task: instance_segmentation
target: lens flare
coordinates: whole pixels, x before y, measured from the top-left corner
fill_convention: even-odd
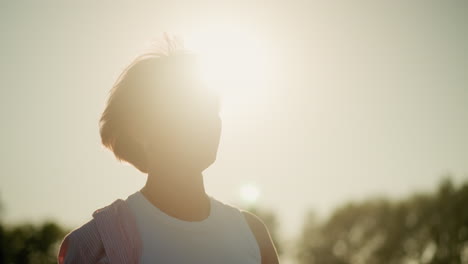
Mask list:
[[[240,195],[242,199],[243,200],[249,203],[252,203],[256,202],[260,194],[260,192],[258,188],[255,185],[251,184],[244,184],[240,189]]]

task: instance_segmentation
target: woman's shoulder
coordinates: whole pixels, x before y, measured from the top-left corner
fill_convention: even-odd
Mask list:
[[[59,264],[64,263],[106,263],[106,257],[103,242],[101,238],[102,229],[102,225],[113,226],[112,224],[118,215],[125,216],[125,205],[121,199],[117,199],[112,203],[93,211],[92,218],[83,224],[67,233],[61,242],[57,258]]]
[[[60,245],[58,256],[58,263],[94,263],[101,259],[104,252],[104,250],[96,223],[94,218],[85,223],[66,234]]]
[[[277,250],[266,224],[260,217],[253,213],[245,210],[241,210],[241,211],[245,218],[251,230],[254,235],[259,247],[261,254],[262,263],[279,263]]]

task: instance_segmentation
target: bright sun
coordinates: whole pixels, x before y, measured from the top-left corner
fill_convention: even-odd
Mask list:
[[[254,203],[258,198],[260,194],[260,192],[258,188],[255,185],[251,184],[244,184],[240,189],[240,195],[242,199],[243,200],[250,203]]]
[[[244,108],[250,105],[258,105],[268,92],[269,85],[268,81],[273,74],[273,65],[275,64],[270,61],[272,57],[269,53],[269,48],[271,45],[251,30],[223,25],[206,27],[201,30],[191,32],[187,34],[183,34],[185,46],[200,55],[201,71],[202,77],[208,84],[219,92],[224,96],[223,101],[228,104],[234,103],[233,108]]]
[[[203,70],[206,77],[212,81],[225,83],[244,81],[248,81],[256,83],[262,80],[268,67],[266,52],[268,46],[259,39],[255,34],[244,31],[238,28],[229,28],[224,26],[220,27],[204,28],[203,31],[195,32],[185,38],[186,46],[201,55],[203,59]]]

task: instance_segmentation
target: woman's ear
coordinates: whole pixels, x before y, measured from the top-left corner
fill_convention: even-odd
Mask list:
[[[148,161],[148,156],[150,152],[151,146],[149,139],[148,141],[148,136],[140,129],[133,129],[131,133],[131,137],[134,142],[140,146],[140,148],[144,153],[144,155]]]
[[[137,126],[133,125],[128,131],[132,140],[141,146],[146,150],[148,142],[148,131],[147,133],[148,128],[146,128],[142,129],[141,126]]]

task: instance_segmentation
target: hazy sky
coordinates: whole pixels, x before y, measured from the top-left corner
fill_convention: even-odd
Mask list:
[[[164,1],[81,1],[71,4],[64,1],[4,1],[0,2],[0,117],[1,198],[6,219],[12,221],[55,219],[68,226],[75,227],[90,219],[93,211],[119,198],[123,199],[143,186],[146,176],[130,166],[117,162],[112,153],[100,145],[98,121],[110,88],[120,72],[149,41],[165,31],[197,36],[196,32],[217,27],[211,34],[211,42],[222,46],[220,29],[226,28],[225,32],[245,32],[258,41],[252,51],[267,56],[268,65],[260,66],[266,76],[259,87],[239,84],[236,89],[227,90],[223,112],[223,131],[217,162],[204,173],[207,193],[227,202],[239,202],[239,187],[250,182],[262,191],[257,204],[276,210],[283,232],[288,235],[298,232],[304,213],[310,208],[325,216],[336,206],[350,199],[358,200],[375,195],[402,197],[416,190],[432,190],[445,172],[451,172],[457,183],[468,178],[468,1],[299,1],[199,1],[176,2]],[[253,61],[251,52],[235,56],[247,66]]]

